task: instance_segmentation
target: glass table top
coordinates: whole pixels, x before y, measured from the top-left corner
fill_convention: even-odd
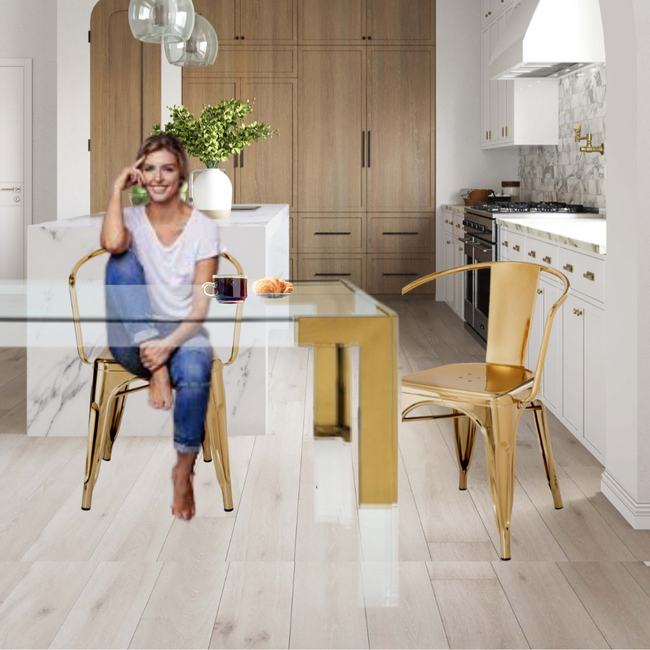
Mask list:
[[[279,298],[262,297],[250,292],[243,304],[240,318],[241,322],[293,322],[302,317],[332,317],[336,318],[359,317],[394,317],[394,312],[354,285],[342,280],[322,281],[295,281],[293,293]],[[11,323],[21,322],[40,323],[74,322],[68,282],[23,281],[7,282],[0,282],[0,322]],[[76,287],[80,323],[106,322],[105,287],[103,281],[78,281]],[[237,305],[220,303],[213,299],[206,298],[211,304],[205,323],[233,322],[237,321]],[[131,287],[114,287],[115,295],[123,294],[127,303],[130,298]],[[155,286],[148,285],[149,290],[155,290]]]

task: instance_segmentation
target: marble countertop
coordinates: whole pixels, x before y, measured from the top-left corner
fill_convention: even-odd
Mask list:
[[[219,228],[244,227],[256,227],[268,225],[272,220],[283,212],[288,209],[288,204],[261,204],[257,210],[233,210],[229,218],[217,220]],[[69,228],[95,226],[101,225],[105,213],[102,212],[93,214],[80,216],[68,219],[63,219],[30,225],[29,228]]]
[[[590,252],[604,255],[606,251],[606,219],[602,218],[587,219],[583,218],[574,219],[532,218],[499,218],[495,219],[499,226],[533,236],[546,239]]]
[[[460,204],[456,205],[444,204],[446,205],[441,205],[441,208],[450,212],[462,215],[464,215],[465,209],[466,206],[464,204]]]

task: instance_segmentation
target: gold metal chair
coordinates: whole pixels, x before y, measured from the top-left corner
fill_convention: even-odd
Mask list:
[[[110,461],[113,446],[119,430],[128,394],[148,388],[147,381],[129,372],[114,359],[109,348],[105,348],[91,363],[85,355],[76,291],[76,275],[80,267],[92,258],[108,252],[103,248],[84,256],[74,267],[69,278],[69,286],[78,352],[83,363],[93,366],[87,453],[82,500],[82,510],[90,510],[92,495],[98,476],[102,458],[106,461]],[[227,433],[226,401],[223,374],[223,367],[234,363],[238,353],[243,303],[237,305],[231,356],[225,364],[215,354],[212,369],[212,379],[209,404],[205,422],[206,431],[203,443],[203,457],[205,462],[214,461],[217,478],[222,491],[225,511],[233,511],[233,506]],[[221,257],[231,262],[240,274],[244,274],[240,263],[227,253],[222,253]],[[130,389],[129,384],[136,381],[145,381],[143,385]]]
[[[402,295],[423,284],[454,273],[490,268],[490,307],[486,362],[452,364],[408,375],[402,378],[402,421],[453,418],[456,451],[460,474],[459,489],[467,488],[467,474],[471,463],[477,426],[484,436],[490,484],[495,518],[500,535],[501,559],[510,560],[510,530],[515,474],[516,434],[520,417],[525,409],[533,412],[544,465],[556,510],[563,507],[553,459],[544,403],[536,398],[540,385],[545,357],[555,314],[568,296],[569,282],[563,274],[554,269],[530,263],[510,262],[486,262],[450,269],[419,278],[402,289]],[[540,276],[542,272],[555,276],[564,283],[564,292],[547,314],[540,352],[534,373],[524,367]],[[405,417],[419,406],[432,404],[453,409],[451,414]]]

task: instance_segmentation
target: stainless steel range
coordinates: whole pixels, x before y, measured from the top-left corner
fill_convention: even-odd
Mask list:
[[[579,205],[552,202],[542,203],[510,203],[506,202],[482,203],[476,202],[474,206],[465,208],[465,218],[463,222],[465,235],[464,242],[465,266],[481,262],[497,261],[498,241],[498,230],[495,219],[502,214],[520,218],[530,217],[563,218],[592,217],[600,211],[596,208],[590,208]],[[490,269],[484,269],[465,273],[464,307],[465,327],[485,345],[487,341],[489,314],[490,280]]]

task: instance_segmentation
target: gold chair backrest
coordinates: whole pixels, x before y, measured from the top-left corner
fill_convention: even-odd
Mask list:
[[[402,295],[421,285],[451,274],[485,269],[490,271],[490,287],[489,324],[486,357],[486,363],[524,367],[530,337],[540,276],[543,271],[561,280],[565,290],[549,311],[546,318],[540,351],[534,373],[534,380],[528,400],[533,400],[539,389],[543,367],[553,322],[555,315],[568,296],[570,285],[565,275],[552,268],[531,263],[503,261],[504,262],[486,262],[449,269],[419,278],[402,289]]]
[[[89,365],[94,365],[87,357],[85,353],[76,289],[76,276],[80,267],[91,259],[108,252],[106,249],[101,248],[82,257],[75,265],[69,276],[69,289],[73,314],[73,318],[78,352],[81,361]],[[238,303],[236,312],[232,351],[229,360],[222,365],[231,365],[237,357],[240,337],[241,325],[241,318],[243,310],[243,303]],[[222,252],[220,256],[232,263],[235,267],[239,275],[245,273],[240,263],[228,253]]]

